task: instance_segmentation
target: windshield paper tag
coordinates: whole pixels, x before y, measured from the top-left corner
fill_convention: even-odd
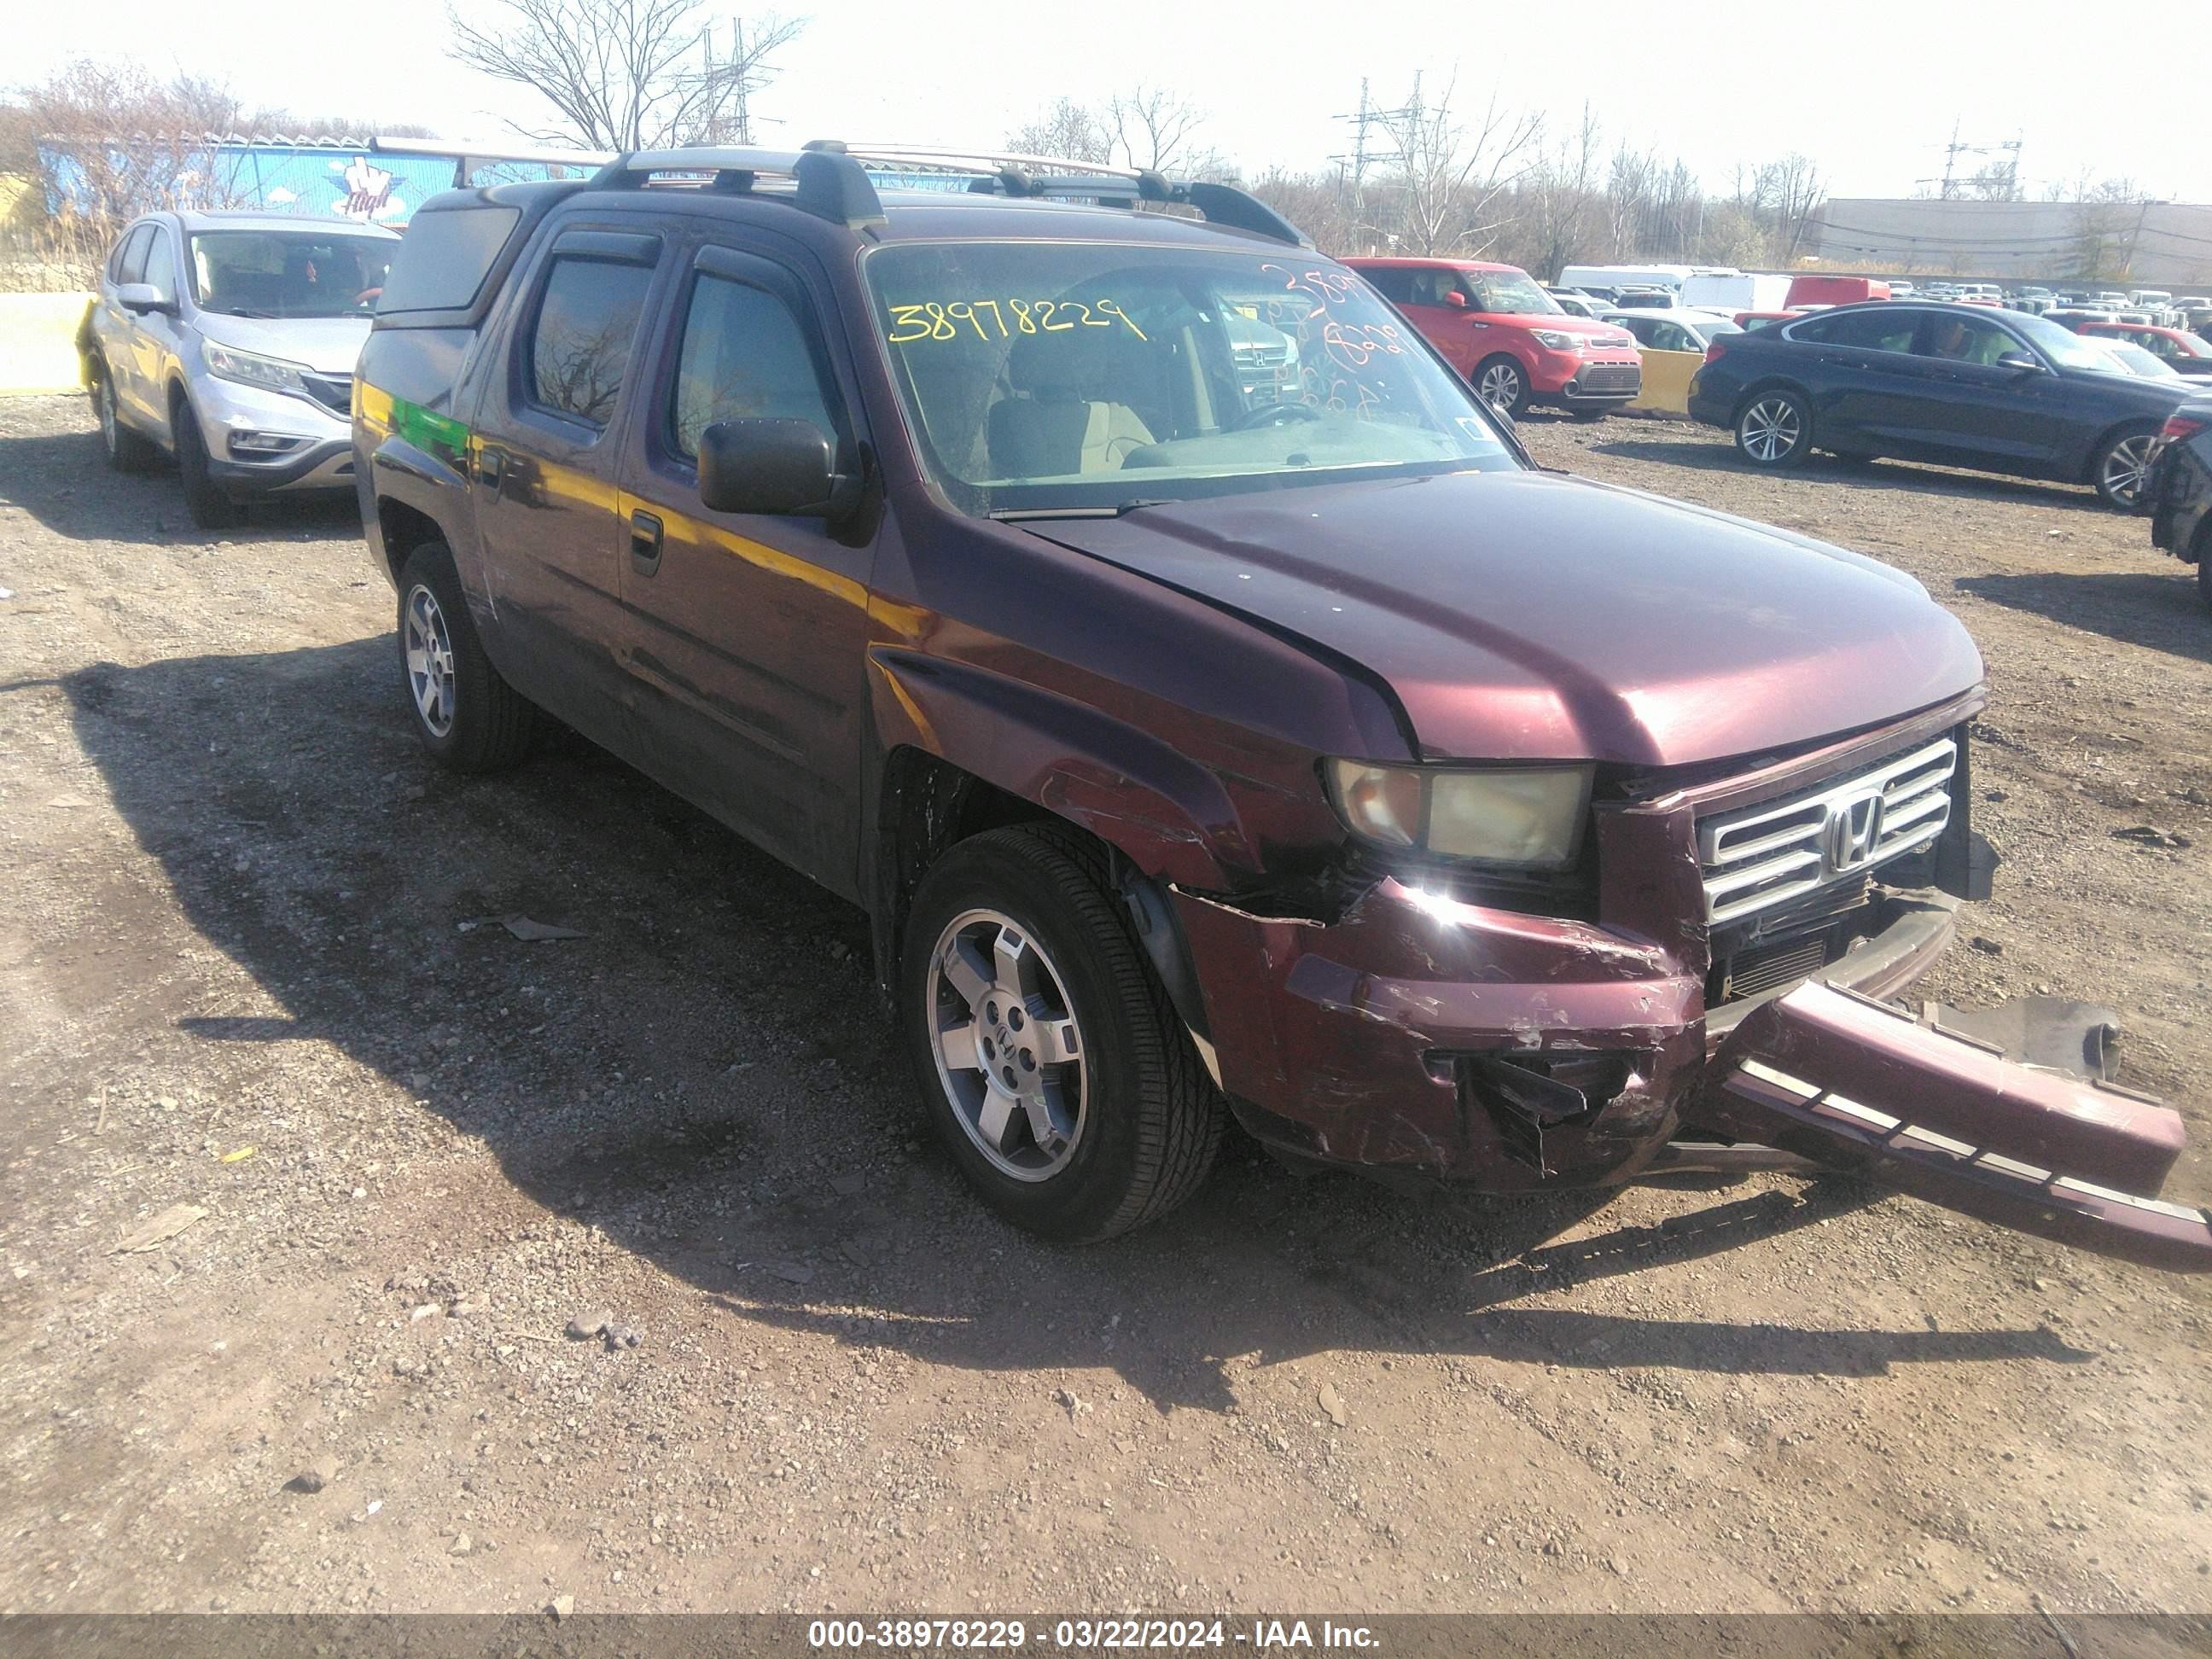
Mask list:
[[[1033,301],[1010,298],[890,305],[895,331],[885,337],[890,343],[902,345],[927,340],[947,341],[963,337],[962,323],[971,326],[979,339],[1005,339],[1014,334],[1057,333],[1081,327],[1113,328],[1118,321],[1142,341],[1149,338],[1113,300],[1100,300],[1091,302]],[[987,320],[996,326],[995,335],[986,325]]]

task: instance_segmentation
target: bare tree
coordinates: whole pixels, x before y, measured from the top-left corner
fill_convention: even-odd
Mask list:
[[[1528,232],[1526,245],[1540,274],[1554,275],[1577,259],[1589,236],[1598,183],[1600,129],[1591,108],[1586,102],[1577,129],[1538,160],[1530,170],[1523,191]]]
[[[1104,164],[1111,159],[1112,138],[1103,120],[1093,111],[1063,96],[1035,118],[1007,136],[1006,145],[1015,153]]]
[[[250,124],[240,100],[222,83],[185,75],[159,80],[137,65],[79,60],[36,84],[18,89],[0,109],[0,169],[32,176],[49,211],[10,226],[9,284],[24,287],[85,287],[120,227],[141,213],[161,209],[232,206],[233,196],[216,162],[216,140]]]
[[[1205,112],[1180,95],[1166,89],[1140,85],[1129,93],[1115,94],[1107,106],[1103,122],[1126,167],[1197,175],[1219,173],[1224,167],[1220,156],[1194,141],[1206,119]]]
[[[1425,256],[1461,248],[1477,252],[1498,227],[1492,212],[1528,167],[1541,131],[1541,113],[1506,109],[1494,89],[1481,112],[1470,124],[1459,121],[1454,109],[1455,80],[1432,105],[1423,105],[1418,89],[1404,108],[1382,122],[1395,149],[1394,182],[1400,194],[1398,236],[1402,251]]]
[[[514,123],[515,131],[540,142],[621,151],[720,139],[751,142],[751,96],[774,78],[773,57],[803,32],[809,20],[767,15],[749,24],[740,18],[726,44],[699,15],[701,0],[498,0],[498,7],[479,22],[449,11],[454,39],[448,53],[473,69],[536,92],[557,112],[558,125],[535,128]]]

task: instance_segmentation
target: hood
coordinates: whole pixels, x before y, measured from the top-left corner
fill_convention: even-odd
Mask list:
[[[295,363],[325,375],[351,376],[374,319],[368,315],[327,318],[271,319],[250,318],[204,311],[197,313],[192,321],[198,332],[216,343]]]
[[[1959,695],[1979,683],[1983,666],[1966,629],[1909,577],[1869,559],[1726,515],[1566,476],[1515,471],[1294,489],[1137,509],[1116,520],[1030,520],[1030,532],[1196,595],[1355,663],[1390,686],[1427,757],[1593,760],[1664,767],[1743,755],[1877,725]]]
[[[1541,329],[1582,337],[1604,337],[1610,341],[1632,346],[1635,342],[1619,324],[1566,313],[1508,313],[1507,319],[1514,325],[1532,330]]]

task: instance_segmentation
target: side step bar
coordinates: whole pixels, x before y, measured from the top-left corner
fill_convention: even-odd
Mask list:
[[[1748,1013],[1708,1064],[1708,1082],[1688,1118],[1736,1138],[1793,1152],[1827,1167],[1857,1170],[1927,1201],[2084,1250],[2177,1272],[2212,1272],[2212,1215],[2154,1197],[2184,1145],[2179,1115],[2135,1092],[2013,1062],[1986,1042],[1917,1021],[1908,1012],[1820,983],[1808,983]]]

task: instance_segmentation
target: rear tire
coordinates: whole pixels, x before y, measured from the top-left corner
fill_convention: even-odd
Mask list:
[[[1478,363],[1470,381],[1484,401],[1517,421],[1525,414],[1529,399],[1528,374],[1517,359],[1501,352]]]
[[[2122,512],[2133,513],[2139,509],[2148,476],[2149,458],[2157,443],[2157,428],[2147,425],[2118,432],[2100,446],[2091,465],[2091,482],[2106,504]]]
[[[209,457],[198,423],[188,401],[180,396],[173,402],[172,423],[178,465],[189,514],[196,527],[209,530],[234,528],[245,521],[245,509],[211,477]]]
[[[398,584],[399,679],[417,736],[434,760],[456,771],[481,774],[511,769],[527,757],[540,719],[535,707],[508,685],[492,664],[472,623],[449,549],[441,542],[418,545],[404,562]]]
[[[159,453],[156,444],[123,422],[114,392],[112,374],[103,358],[97,362],[94,383],[90,391],[95,416],[98,421],[107,464],[115,471],[137,474],[149,470]]]
[[[1802,396],[1785,388],[1773,387],[1753,394],[1740,410],[1734,426],[1738,451],[1754,465],[1775,470],[1801,465],[1812,451],[1813,423],[1809,408]]]
[[[1049,1240],[1099,1242],[1158,1218],[1191,1196],[1210,1170],[1224,1131],[1222,1106],[1163,989],[1139,951],[1114,896],[1108,857],[1098,844],[1062,823],[1036,823],[994,830],[954,845],[926,875],[908,918],[896,984],[902,1031],[933,1125],[963,1176],[990,1207],[1010,1223]]]

